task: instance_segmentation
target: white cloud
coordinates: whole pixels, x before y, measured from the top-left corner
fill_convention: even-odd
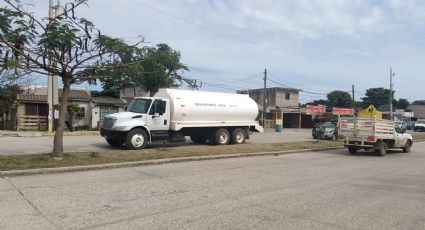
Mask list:
[[[424,47],[420,40],[425,34],[425,2],[418,0],[390,0],[386,1],[354,0],[274,0],[159,0],[90,0],[88,8],[83,8],[77,13],[93,21],[105,33],[134,41],[137,35],[144,35],[147,41],[154,43],[163,42],[170,44],[174,49],[181,51],[184,63],[190,66],[227,73],[243,80],[228,84],[227,88],[261,87],[261,76],[245,77],[262,72],[266,67],[274,75],[273,79],[295,87],[306,88],[319,92],[326,92],[333,89],[350,89],[352,84],[363,91],[372,87],[388,87],[388,70],[391,65],[398,74],[394,84],[401,84],[396,95],[412,99],[425,99],[422,92],[425,81],[422,75],[425,70],[422,66]],[[191,77],[218,83],[227,82],[222,75],[214,77],[204,72],[194,70],[187,73]],[[34,9],[40,15],[47,15],[47,6],[39,1],[31,0],[37,5]],[[404,82],[416,82],[412,87]],[[222,88],[210,88],[210,90],[227,90]]]

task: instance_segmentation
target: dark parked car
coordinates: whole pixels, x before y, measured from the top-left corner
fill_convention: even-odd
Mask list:
[[[337,125],[331,122],[326,122],[322,124],[320,124],[315,126],[312,131],[312,135],[314,139],[327,139],[336,140],[338,136],[337,131]]]
[[[407,126],[406,125],[407,130],[413,130],[415,122],[413,121],[410,121],[406,122]]]

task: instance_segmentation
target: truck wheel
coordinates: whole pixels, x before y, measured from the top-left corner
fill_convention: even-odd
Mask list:
[[[106,139],[107,143],[112,146],[116,147],[121,146],[124,142],[124,140],[107,139]]]
[[[237,128],[232,131],[232,136],[231,143],[234,144],[243,144],[245,141],[246,140],[245,135],[246,135],[244,130],[240,128]]]
[[[229,143],[230,139],[230,134],[228,130],[224,128],[220,128],[222,129],[219,129],[214,132],[213,133],[212,139],[212,143],[216,145],[225,145]]]
[[[406,143],[405,147],[403,149],[404,154],[405,153],[409,153],[411,148],[411,142],[409,139]]]
[[[385,156],[387,153],[388,146],[386,142],[380,141],[377,145],[377,149],[374,151],[376,152],[381,156]]]
[[[352,154],[356,154],[358,149],[357,148],[356,146],[349,146],[348,149],[349,153]]]
[[[193,135],[189,137],[191,138],[189,139],[193,140],[191,141],[197,144],[204,144],[206,142],[207,138],[208,137],[203,136]]]
[[[147,135],[145,131],[141,129],[132,129],[127,135],[125,142],[127,148],[130,149],[143,149],[146,145],[148,138],[147,140]]]

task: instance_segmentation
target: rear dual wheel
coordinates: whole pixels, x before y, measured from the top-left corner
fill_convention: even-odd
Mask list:
[[[220,128],[212,133],[211,142],[212,144],[219,145],[226,145],[230,143],[233,144],[242,144],[245,142],[246,138],[246,132],[241,128],[237,128],[232,130],[231,133],[227,129],[223,128]]]
[[[234,144],[243,144],[245,142],[246,138],[246,134],[244,130],[240,128],[237,128],[232,131],[232,136],[231,143]]]
[[[228,130],[224,128],[222,128],[217,130],[212,133],[211,142],[212,144],[219,145],[225,145],[229,144],[230,140],[230,134]]]

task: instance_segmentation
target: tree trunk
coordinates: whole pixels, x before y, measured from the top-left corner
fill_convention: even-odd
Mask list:
[[[65,113],[67,109],[68,102],[70,91],[71,80],[70,78],[62,77],[63,83],[64,84],[62,92],[62,96],[60,101],[59,120],[55,132],[53,144],[54,144],[52,152],[52,156],[57,157],[63,157],[63,137],[65,122]]]

